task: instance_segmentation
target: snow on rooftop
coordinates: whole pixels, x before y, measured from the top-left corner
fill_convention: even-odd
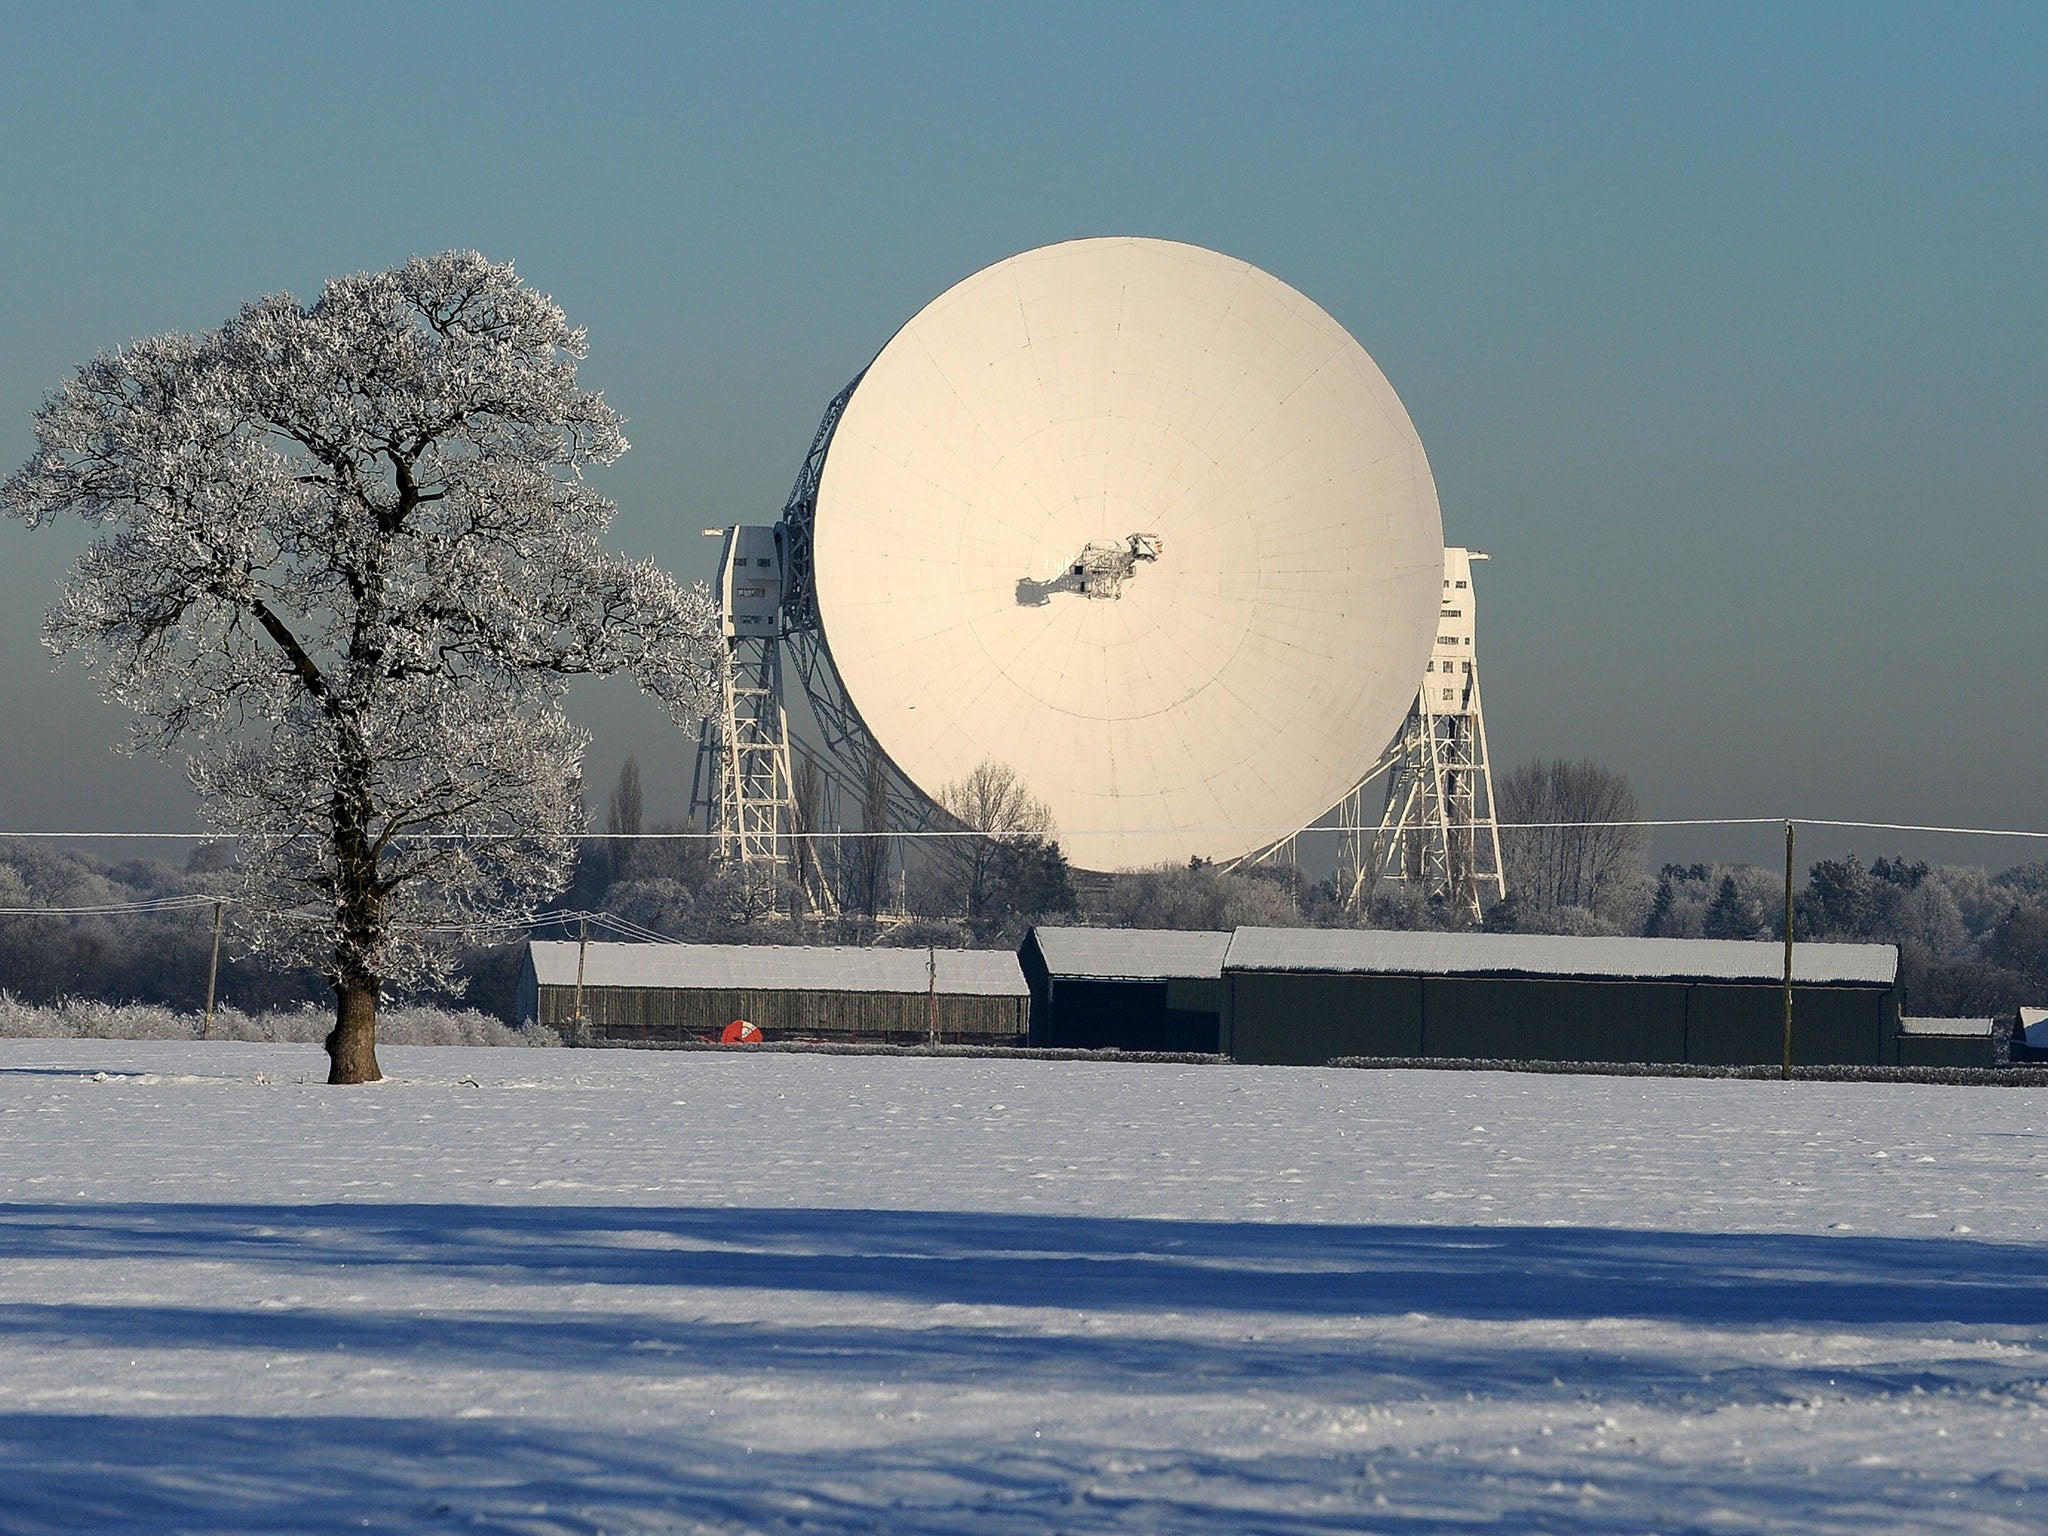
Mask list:
[[[1915,1036],[1956,1038],[1963,1037],[1988,1037],[1995,1031],[1994,1019],[1988,1018],[1902,1017],[1900,1021],[1901,1034]]]
[[[2019,1023],[2023,1039],[2029,1048],[2039,1048],[2048,1047],[2048,1009],[2021,1007],[2019,1011]]]
[[[770,946],[593,942],[587,946],[583,978],[585,986],[825,991],[924,994],[929,988],[928,951],[923,948],[867,948],[847,946]],[[937,990],[947,995],[1029,996],[1016,955],[1008,950],[936,950]],[[573,987],[577,978],[577,942],[537,939],[528,945],[539,985]]]
[[[1032,930],[1049,971],[1055,976],[1123,980],[1154,980],[1219,977],[1232,939],[1230,932],[1040,926]]]
[[[1310,929],[1239,928],[1230,942],[1225,967],[1234,970],[1420,975],[1491,975],[1747,982],[1782,981],[1784,948],[1777,942],[1757,941]],[[1801,943],[1794,946],[1794,981],[1814,985],[1892,985],[1897,978],[1897,951],[1890,945]]]

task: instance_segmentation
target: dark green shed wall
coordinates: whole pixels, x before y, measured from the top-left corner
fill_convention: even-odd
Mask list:
[[[1782,1061],[1784,1021],[1782,988],[1702,984],[1692,987],[1693,1000],[1689,1022],[1689,1061],[1706,1065],[1765,1064]],[[1792,1060],[1795,1065],[1877,1065],[1883,1063],[1887,1026],[1885,1002],[1892,994],[1881,989],[1794,987]]]
[[[1047,976],[1040,981],[1032,1009],[1030,1044],[1047,1048],[1216,1053],[1220,984],[1212,979],[1131,981]]]
[[[1991,1068],[1997,1065],[1994,1041],[1990,1036],[1954,1036],[1902,1035],[1898,1040],[1898,1064],[1906,1066]]]
[[[744,1018],[759,1026],[771,1040],[793,1036],[909,1043],[925,1041],[929,1031],[927,995],[833,991],[584,987],[584,1010],[589,1026],[605,1039],[670,1041],[717,1036],[732,1020]],[[946,1042],[1021,1043],[1029,1028],[1029,998],[1020,996],[942,995],[938,999],[940,1035]],[[541,1023],[567,1029],[574,1015],[574,988],[545,986],[538,988]]]
[[[1225,1051],[1241,1063],[1314,1065],[1343,1056],[1766,1065],[1782,1059],[1783,995],[1778,985],[1549,978],[1418,977],[1234,971],[1225,972],[1222,1032]],[[1794,986],[1794,1063],[1874,1066],[1885,1060],[1897,1027],[1896,993],[1890,989]]]
[[[1431,977],[1422,982],[1424,1055],[1508,1059],[1673,1062],[1686,1060],[1686,990],[1685,986],[1546,979],[1476,979]]]
[[[1421,982],[1413,977],[1336,976],[1311,974],[1227,972],[1223,979],[1222,1049],[1235,1060],[1263,1064],[1318,1065],[1340,1055],[1411,1056],[1423,1054]]]

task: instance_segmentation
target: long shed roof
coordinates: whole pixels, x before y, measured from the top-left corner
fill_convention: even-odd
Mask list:
[[[1219,977],[1232,936],[1229,932],[1196,930],[1116,929],[1040,925],[1032,930],[1047,968],[1053,976],[1092,979],[1146,981]]]
[[[1899,1022],[1901,1035],[1943,1038],[1974,1037],[1990,1037],[1996,1032],[1996,1021],[1990,1018],[1926,1017],[1902,1017]]]
[[[585,986],[713,990],[814,991],[924,994],[930,984],[925,948],[893,948],[592,942],[586,948],[583,977]],[[1009,950],[936,950],[937,990],[945,995],[1029,996],[1017,956]],[[528,946],[539,986],[573,986],[577,980],[577,942],[537,939]]]
[[[1227,970],[1410,975],[1539,977],[1756,983],[1782,980],[1784,950],[1779,942],[1757,941],[1243,927],[1235,930],[1224,965]],[[1898,954],[1890,945],[1807,942],[1794,946],[1794,982],[1809,985],[1890,986],[1897,980]]]

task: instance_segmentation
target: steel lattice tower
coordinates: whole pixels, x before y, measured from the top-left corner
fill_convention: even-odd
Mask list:
[[[1484,897],[1504,899],[1506,891],[1479,686],[1472,565],[1486,554],[1447,546],[1439,627],[1424,677],[1399,734],[1343,803],[1338,879],[1350,907],[1361,910],[1384,883],[1415,888],[1476,920]],[[1374,807],[1371,787],[1383,772],[1388,774],[1384,800]],[[1368,818],[1377,809],[1377,823],[1368,835]]]
[[[746,904],[765,913],[779,911],[793,894],[807,911],[830,916],[837,908],[816,867],[804,808],[796,796],[783,687],[782,646],[783,555],[776,527],[738,526],[725,529],[718,588],[724,639],[720,708],[701,724],[692,793],[692,818],[715,836],[715,860],[742,873]]]

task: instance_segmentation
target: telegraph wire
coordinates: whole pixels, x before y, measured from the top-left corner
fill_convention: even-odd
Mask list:
[[[1795,818],[1797,826],[1876,830],[1955,835],[2014,837],[2032,839],[2048,839],[2048,831],[2004,829],[1833,820],[1814,818]]]
[[[1642,818],[1625,820],[1497,821],[1499,830],[1583,830],[1633,828],[1648,829],[1798,825],[1808,827],[1947,835],[2048,839],[2048,830],[1903,823],[1796,816],[1754,816],[1746,817]],[[555,841],[576,843],[683,842],[719,841],[723,833],[695,829],[659,832],[471,833],[450,832],[406,834],[397,841],[455,842]],[[943,828],[882,831],[856,829],[779,831],[771,835],[778,841],[913,840],[980,839],[1037,835],[1029,833]],[[203,832],[64,830],[0,830],[0,840],[150,840],[204,842],[238,841],[243,835]],[[1316,823],[1293,828],[1191,827],[1182,831],[1252,832],[1278,837],[1308,833],[1373,833],[1377,826]],[[1049,837],[1106,835],[1127,829],[1103,828],[1056,831]]]
[[[613,913],[598,910],[552,909],[522,917],[496,917],[465,924],[395,924],[392,931],[406,933],[456,933],[527,932],[585,921],[640,942],[674,943],[678,940]],[[121,903],[98,903],[67,906],[0,906],[0,916],[147,915],[222,907],[244,907],[250,904],[226,895],[198,894]],[[330,920],[325,914],[300,909],[271,912],[270,917],[287,922],[322,923]]]
[[[202,909],[220,902],[235,904],[229,899],[201,893],[135,901],[60,907],[54,906],[0,906],[0,915],[13,916],[55,914],[96,915],[115,915],[169,912]]]

